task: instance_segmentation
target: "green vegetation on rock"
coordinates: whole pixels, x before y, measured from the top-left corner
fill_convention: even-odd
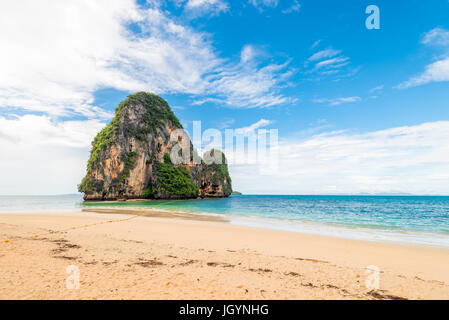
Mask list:
[[[101,150],[104,150],[115,142],[115,137],[119,130],[119,120],[121,112],[123,109],[125,101],[123,102],[116,108],[116,113],[112,121],[101,131],[97,135],[92,142],[92,146],[90,158],[88,162],[88,173],[92,169],[93,165],[97,163],[99,159],[99,157]]]
[[[164,163],[167,164],[172,164],[172,162],[169,154],[167,153],[165,153],[164,156]]]
[[[158,128],[162,129],[168,121],[177,128],[182,128],[182,126],[178,119],[172,111],[166,101],[160,97],[154,94],[142,92],[130,95],[124,104],[141,105],[146,108],[146,112],[141,120],[144,122],[144,126],[136,129],[126,127],[126,131],[141,141],[146,141],[146,134],[155,134]]]
[[[140,104],[146,107],[148,116],[146,120],[147,124],[152,125],[154,128],[158,125],[163,126],[169,120],[174,126],[178,128],[182,128],[182,126],[175,114],[174,114],[166,101],[157,95],[150,93],[140,92],[133,95],[130,95],[126,101],[125,99],[125,104]]]
[[[145,188],[142,194],[142,198],[147,199],[153,198],[154,196],[154,192],[153,192],[151,187],[148,187],[146,190]]]
[[[225,155],[220,150],[212,149],[206,153],[213,157],[215,153],[221,154],[221,163],[216,163],[208,164],[202,163],[203,170],[207,175],[208,171],[212,176],[212,182],[217,185],[222,183],[223,187],[223,192],[227,194],[232,194],[232,182],[227,166],[227,161]]]
[[[152,199],[186,199],[200,197],[227,197],[232,191],[231,182],[224,154],[217,150],[210,150],[209,156],[221,158],[223,163],[213,163],[208,165],[209,161],[191,162],[188,167],[181,165],[173,165],[169,154],[176,142],[170,141],[170,132],[183,127],[165,100],[154,94],[141,92],[129,96],[117,108],[114,117],[110,123],[96,135],[92,143],[91,153],[87,166],[87,173],[78,187],[79,191],[85,193],[84,200],[93,200],[135,199],[139,198]],[[191,144],[195,160],[201,159]]]
[[[83,193],[88,192],[94,190],[94,186],[90,183],[90,176],[86,175],[82,180],[80,184],[78,186],[78,191]]]
[[[123,116],[125,119],[124,124],[126,124],[127,114],[123,114],[125,108],[131,105],[141,105],[145,107],[146,111],[143,120],[145,125],[138,129],[133,129],[125,126],[124,129],[129,134],[136,137],[140,141],[146,141],[146,135],[150,133],[155,134],[158,128],[163,128],[167,122],[171,122],[172,125],[178,128],[182,128],[182,126],[175,114],[174,114],[165,100],[155,94],[143,92],[139,92],[131,95],[116,108],[115,115],[112,121],[102,130],[97,134],[93,141],[90,156],[87,167],[87,173],[78,187],[79,192],[93,191],[95,188],[91,182],[90,175],[92,171],[100,161],[101,152],[105,150],[116,142],[116,138],[120,130],[120,122]],[[129,174],[130,166],[128,166],[128,171],[123,173],[119,180],[120,184]],[[127,168],[125,162],[125,170]]]
[[[124,182],[125,179],[128,178],[131,170],[134,166],[136,157],[137,157],[137,153],[133,152],[129,152],[125,157],[124,160],[124,168],[121,175],[119,179],[119,184]]]
[[[115,142],[115,137],[119,130],[119,126],[120,118],[125,107],[139,104],[145,107],[147,111],[144,117],[145,126],[136,130],[129,128],[125,128],[128,132],[136,137],[139,141],[145,141],[145,135],[149,133],[154,133],[158,127],[163,127],[168,120],[177,128],[182,128],[182,126],[178,119],[172,111],[166,101],[160,97],[151,93],[140,92],[135,94],[131,95],[116,108],[115,115],[110,124],[97,134],[92,143],[91,156],[88,163],[88,171],[99,159],[99,154],[101,150],[104,150]]]
[[[158,193],[165,197],[168,196],[173,196],[179,198],[188,198],[197,197],[199,193],[199,187],[192,182],[190,175],[186,168],[182,167],[174,167],[171,163],[169,164],[161,162],[157,162],[154,166],[154,171],[156,175],[156,179],[153,183],[153,191],[155,194]]]

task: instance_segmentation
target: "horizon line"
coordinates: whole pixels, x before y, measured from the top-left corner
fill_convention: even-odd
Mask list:
[[[432,197],[449,197],[449,194],[423,194],[401,193],[375,193],[371,194],[367,193],[356,193],[334,194],[292,194],[270,193],[246,193],[240,192],[245,196],[399,196],[405,197],[410,196],[423,197],[427,196]],[[63,196],[69,196],[82,195],[82,193],[69,193],[65,194],[0,194],[0,197],[39,197],[39,196],[43,197],[48,196],[48,197]],[[147,199],[150,200],[159,200],[157,199]],[[194,200],[192,199],[185,199],[188,200]]]

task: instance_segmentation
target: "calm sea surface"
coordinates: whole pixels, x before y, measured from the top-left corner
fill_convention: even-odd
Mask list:
[[[167,201],[111,202],[83,203],[81,195],[68,195],[66,196],[0,196],[0,212],[46,212],[79,211],[83,208],[143,208],[149,210],[163,210],[225,216],[233,224],[255,227],[343,237],[366,240],[425,244],[429,245],[449,247],[449,197],[411,196],[310,196],[250,195],[234,196],[224,199]]]

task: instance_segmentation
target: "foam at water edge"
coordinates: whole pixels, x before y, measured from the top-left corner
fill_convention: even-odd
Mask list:
[[[305,222],[288,220],[274,219],[255,217],[245,217],[233,215],[226,215],[231,224],[248,227],[274,230],[292,232],[315,235],[328,236],[350,239],[379,242],[383,242],[424,245],[438,247],[449,248],[449,236],[434,234],[400,231],[393,231],[352,227],[338,226],[321,224],[313,222]]]

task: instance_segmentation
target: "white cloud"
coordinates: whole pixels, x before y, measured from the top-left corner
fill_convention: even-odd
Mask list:
[[[269,7],[274,8],[278,6],[279,0],[248,0],[248,2],[258,9],[258,10],[262,12],[264,8],[265,7]]]
[[[279,170],[274,174],[260,175],[258,164],[237,164],[230,166],[234,189],[248,193],[307,194],[336,193],[377,193],[404,192],[418,194],[449,194],[449,164],[449,122],[441,121],[364,133],[351,133],[344,131],[327,132],[299,139],[281,139],[278,147],[279,157]],[[0,137],[2,180],[0,187],[0,194],[56,194],[76,192],[76,187],[85,173],[85,166],[89,155],[90,143],[95,135],[105,124],[97,120],[56,122],[47,116],[26,115],[9,119],[0,116]],[[273,123],[270,120],[263,119],[245,128],[252,131]]]
[[[384,86],[385,85],[381,85],[377,86],[369,90],[370,93],[372,94],[383,90]]]
[[[85,173],[91,142],[96,133],[104,127],[104,123],[97,120],[56,122],[47,116],[25,115],[8,119],[0,116],[0,147],[2,151],[0,158],[0,166],[2,170],[2,182],[0,186],[0,194],[58,194],[75,193],[77,184]]]
[[[320,39],[318,40],[316,40],[312,45],[310,48],[310,49],[314,49],[323,41]]]
[[[253,45],[245,45],[241,51],[240,58],[242,63],[246,63],[251,60],[256,56],[256,51]]]
[[[220,14],[221,12],[225,12],[229,10],[229,6],[227,2],[223,0],[189,0],[185,6],[185,10],[192,12],[196,15],[201,15],[205,14],[216,15]]]
[[[224,129],[228,128],[235,123],[235,119],[231,118],[225,118],[218,122],[218,129]]]
[[[242,134],[244,135],[253,132],[258,129],[261,128],[265,127],[273,123],[275,121],[264,119],[262,119],[249,126],[236,129],[235,130],[236,133],[238,134]]]
[[[309,57],[308,61],[315,61],[320,60],[326,58],[330,58],[340,54],[341,52],[341,50],[335,50],[331,48],[323,50],[317,52],[310,57]],[[313,47],[316,47],[315,43]]]
[[[397,88],[402,89],[419,86],[433,82],[438,82],[449,81],[449,58],[445,58],[445,59],[437,61],[428,65],[423,73],[408,80],[397,86]]]
[[[360,97],[356,96],[351,96],[353,97],[341,97],[329,99],[327,98],[323,98],[313,99],[312,101],[315,103],[325,103],[330,105],[331,106],[335,106],[340,105],[345,103],[349,103],[358,102],[362,100]]]
[[[138,6],[134,0],[62,1],[43,0],[38,2],[31,0],[2,1],[0,5],[0,41],[2,45],[0,52],[0,107],[13,107],[42,112],[58,116],[76,114],[81,114],[90,118],[111,116],[93,105],[95,91],[102,88],[112,88],[133,92],[144,90],[161,94],[166,93],[190,94],[204,98],[217,95],[229,105],[246,108],[246,95],[242,96],[240,90],[235,90],[235,82],[250,82],[249,87],[260,87],[259,83],[251,83],[260,79],[277,78],[289,72],[274,65],[256,66],[251,69],[251,76],[240,74],[239,63],[220,57],[216,51],[208,34],[196,31],[190,27],[176,22],[155,4],[146,9]],[[254,98],[259,102],[251,106],[267,106],[282,103],[287,100],[282,94],[264,95],[268,91],[276,91],[277,81],[264,81],[264,90],[254,91]],[[213,3],[217,5],[223,1],[197,1],[189,2],[192,7]],[[137,34],[133,33],[127,28],[131,24],[142,31]]]
[[[448,30],[438,27],[433,29],[426,33],[425,34],[421,42],[424,44],[428,44],[439,45],[444,46],[449,45],[449,30]]]
[[[111,60],[124,44],[124,22],[134,20],[139,18],[136,6],[128,1],[60,1],[21,1],[3,1],[0,5],[0,39],[3,47],[0,53],[0,86],[1,106],[12,106],[61,115],[71,112],[96,112],[91,108],[92,92],[101,85],[123,87],[124,83],[130,79],[112,66],[116,61]]]
[[[229,65],[225,68],[218,71],[209,77],[208,91],[215,96],[196,100],[195,104],[199,105],[210,102],[232,106],[241,106],[249,108],[262,107],[270,107],[275,105],[290,104],[297,101],[281,94],[279,90],[287,81],[295,70],[289,69],[289,61],[279,64],[271,63],[267,64],[259,59],[255,59],[258,51],[252,46],[243,46],[240,56],[240,63],[233,65]]]
[[[310,194],[399,193],[428,194],[449,194],[449,147],[446,143],[449,139],[449,122],[441,121],[364,133],[350,133],[343,131],[329,132],[298,140],[289,139],[281,140],[278,147],[279,157],[279,170],[271,175],[259,175],[258,166],[245,164],[231,166],[231,174],[234,188],[245,193]]]
[[[434,28],[424,35],[421,43],[428,45],[434,45],[442,47],[446,51],[438,60],[427,65],[422,73],[411,78],[395,87],[399,89],[404,89],[423,85],[434,82],[442,82],[449,81],[449,34],[448,30],[440,28]]]
[[[314,76],[313,80],[320,80],[322,77],[331,76],[337,80],[343,77],[353,76],[358,70],[358,68],[352,68],[348,65],[350,65],[350,58],[343,55],[341,50],[337,50],[330,47],[329,48],[322,50],[316,52],[307,59],[305,63],[305,69],[304,74],[310,74]],[[321,41],[313,43],[312,49],[317,47]]]
[[[324,67],[331,68],[338,68],[348,64],[349,62],[348,63],[349,58],[345,57],[340,57],[342,58],[334,58],[326,60],[321,61],[319,62],[315,65],[315,69],[319,69]]]
[[[282,10],[282,13],[286,14],[290,13],[297,12],[300,10],[301,6],[298,0],[293,0],[293,2],[291,6],[286,9]]]

